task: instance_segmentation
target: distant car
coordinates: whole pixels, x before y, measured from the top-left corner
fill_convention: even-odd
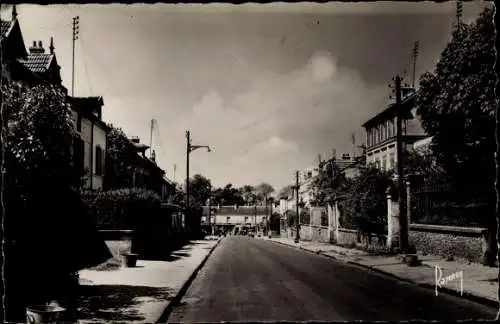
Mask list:
[[[255,233],[253,231],[249,231],[247,235],[251,237],[255,237]]]

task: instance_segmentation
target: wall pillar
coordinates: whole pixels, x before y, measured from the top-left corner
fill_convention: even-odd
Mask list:
[[[328,225],[328,237],[330,242],[332,242],[336,240],[336,238],[334,234],[335,222],[333,208],[333,202],[328,202],[327,205]]]
[[[393,202],[390,190],[390,188],[386,189],[387,205],[387,209],[388,229],[387,240],[386,245],[387,243],[387,248],[391,249],[399,245],[399,211],[397,207]]]

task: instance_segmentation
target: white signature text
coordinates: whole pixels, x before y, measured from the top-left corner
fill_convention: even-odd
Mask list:
[[[459,280],[458,284],[460,285],[457,287],[460,294],[463,295],[463,271],[459,271],[445,277],[443,277],[443,270],[437,265],[434,266],[435,272],[435,293],[437,297],[438,295],[438,288],[442,288],[445,285],[450,281]]]

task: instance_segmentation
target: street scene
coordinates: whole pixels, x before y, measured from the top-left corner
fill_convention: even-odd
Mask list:
[[[0,34],[2,143],[0,201],[2,208],[3,323],[150,323],[457,320],[499,320],[499,285],[498,198],[500,145],[496,142],[495,49],[494,3],[452,1],[443,3],[377,2],[356,3],[182,4],[31,5],[0,4],[1,28]]]

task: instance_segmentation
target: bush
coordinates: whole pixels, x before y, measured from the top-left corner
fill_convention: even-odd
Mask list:
[[[370,166],[362,170],[361,174],[352,181],[349,186],[345,188],[341,194],[345,198],[339,201],[339,207],[342,211],[341,216],[341,222],[344,227],[357,229],[362,233],[370,233],[385,234],[387,225],[387,211],[386,192],[387,188],[393,188],[391,177],[391,173],[382,171],[374,167]]]
[[[98,228],[102,230],[112,230],[135,229],[149,223],[155,223],[155,216],[159,215],[161,208],[161,198],[155,192],[140,188],[128,188],[108,191],[89,192],[82,193],[82,199],[87,206],[90,214]]]

